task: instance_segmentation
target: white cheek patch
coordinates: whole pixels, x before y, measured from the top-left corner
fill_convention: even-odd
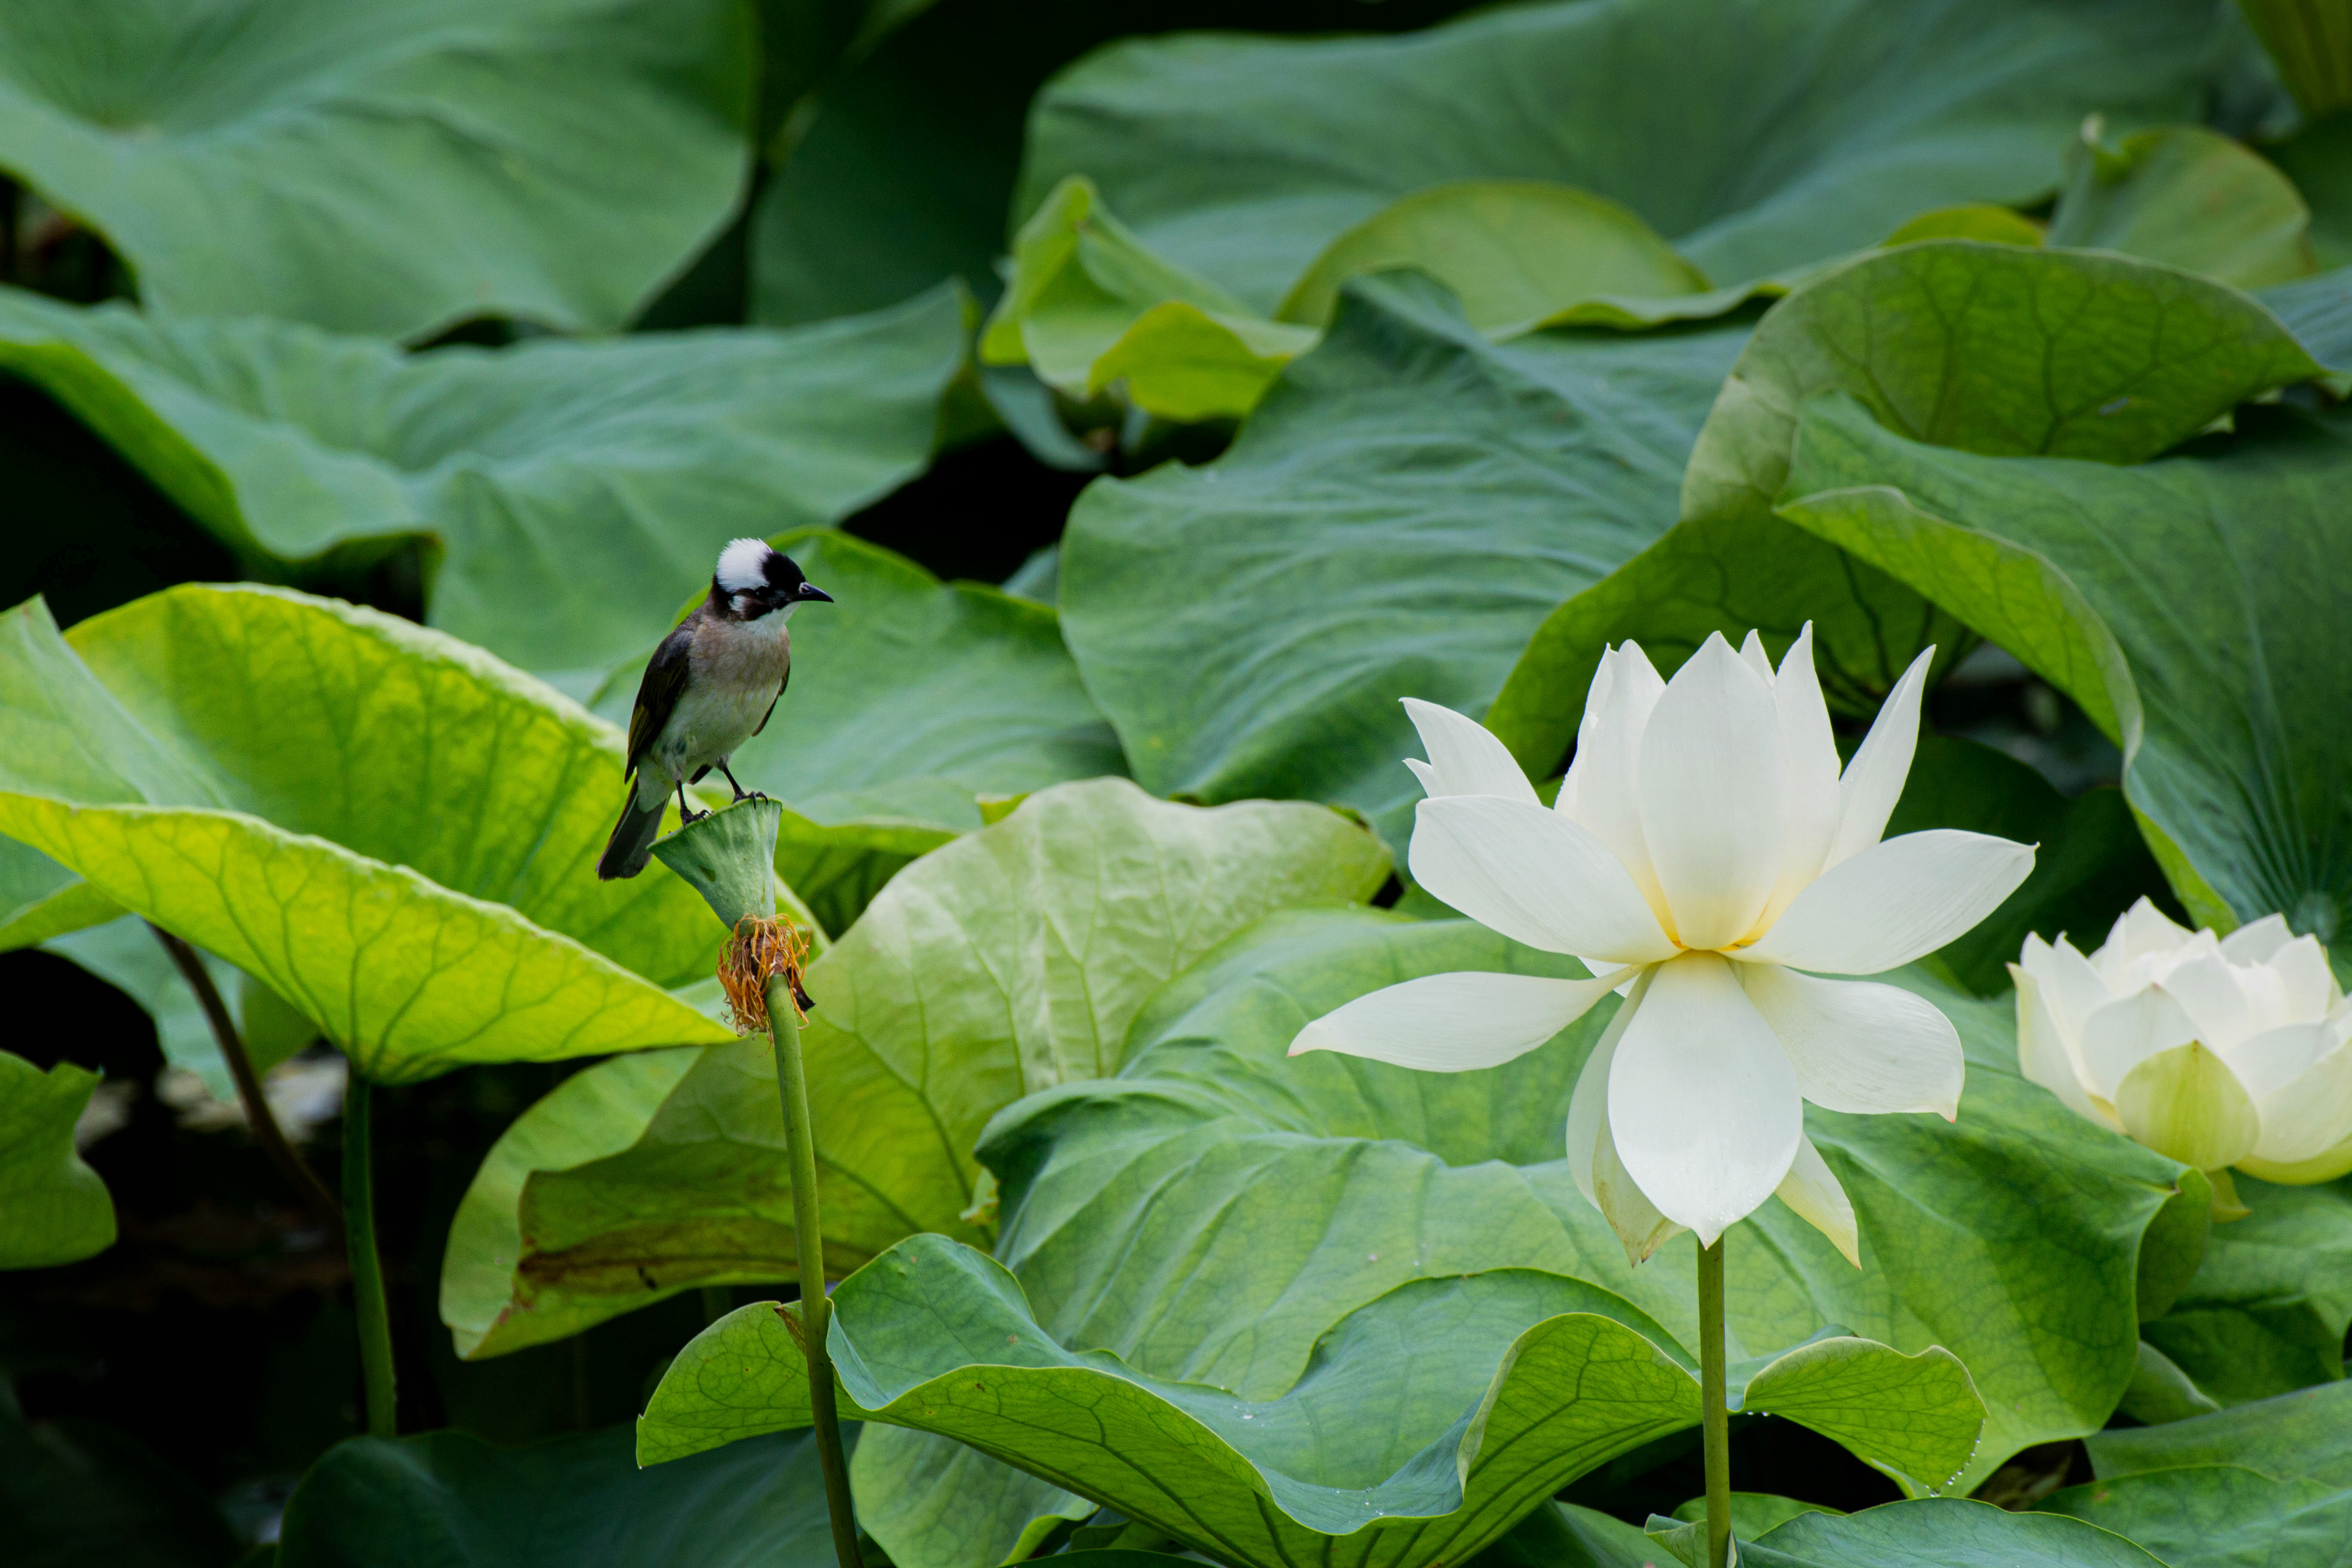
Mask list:
[[[719,555],[714,575],[719,589],[730,595],[739,595],[765,586],[765,562],[772,549],[762,539],[742,538],[730,542]]]

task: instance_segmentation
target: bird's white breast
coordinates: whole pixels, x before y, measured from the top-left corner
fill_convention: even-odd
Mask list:
[[[695,629],[691,648],[691,676],[654,747],[672,773],[684,774],[731,754],[766,717],[790,666],[790,643],[786,625],[789,607],[749,622],[709,620]]]

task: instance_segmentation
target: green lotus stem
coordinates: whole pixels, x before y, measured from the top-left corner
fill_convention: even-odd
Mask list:
[[[1699,1247],[1697,1278],[1703,1416],[1704,1463],[1706,1508],[1708,1568],[1727,1568],[1731,1534],[1724,1298],[1724,1237],[1719,1236],[1715,1245]]]
[[[353,1073],[345,1100],[341,1174],[346,1237],[361,1352],[368,1429],[372,1436],[391,1437],[396,1435],[395,1378],[385,1284],[375,1236],[372,1170],[372,1091],[365,1079]]]
[[[815,1437],[839,1568],[862,1568],[857,1536],[835,1402],[835,1379],[827,1344],[829,1311],[819,1218],[814,1143],[802,1056],[799,1020],[791,976],[776,973],[766,978],[765,991],[784,1121],[792,1185],[803,1327]]]

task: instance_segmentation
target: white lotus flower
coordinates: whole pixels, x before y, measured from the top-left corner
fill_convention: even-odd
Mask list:
[[[1879,841],[1913,759],[1927,654],[1907,669],[1843,773],[1813,668],[1809,625],[1775,673],[1753,632],[1739,653],[1715,636],[1666,683],[1633,642],[1603,654],[1556,807],[1547,809],[1501,742],[1476,722],[1436,705],[1406,700],[1430,760],[1409,763],[1425,786],[1409,853],[1412,876],[1435,897],[1506,936],[1583,961],[1595,977],[1582,982],[1472,972],[1423,977],[1364,996],[1307,1026],[1290,1052],[1328,1049],[1433,1071],[1490,1068],[1540,1046],[1615,988],[1627,994],[1576,1085],[1566,1131],[1574,1176],[1639,1261],[1685,1226],[1707,1245],[1776,1193],[1858,1262],[1852,1204],[1803,1131],[1802,1101],[1846,1112],[1957,1111],[1964,1063],[1956,1031],[1935,1006],[1895,986],[1816,978],[1881,973],[1947,944],[1996,908],[2032,869],[2032,848],[1983,835],[1940,829]]]
[[[2030,936],[2012,972],[2018,989],[2021,1069],[2081,1114],[2215,1177],[2217,1216],[2242,1215],[2225,1171],[2233,1166],[2265,1181],[2306,1184],[2333,1179],[2352,1170],[2352,1010],[2316,939],[2293,936],[2281,915],[2271,915],[2218,939],[2210,929],[2187,931],[2143,899],[2116,922],[2105,944],[2085,958],[2062,935],[2054,944]]]

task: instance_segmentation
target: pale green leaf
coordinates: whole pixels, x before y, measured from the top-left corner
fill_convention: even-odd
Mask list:
[[[1505,335],[1524,331],[1588,300],[1614,295],[1643,298],[1696,295],[1709,289],[1709,280],[1623,205],[1571,186],[1530,180],[1478,180],[1433,187],[1409,195],[1334,239],[1292,286],[1276,312],[1279,320],[1325,327],[1337,310],[1339,288],[1349,278],[1394,268],[1413,268],[1426,272],[1457,294],[1469,322],[1482,332]]]
[[[478,650],[386,616],[276,589],[179,587],[82,623],[61,639],[37,600],[0,621],[0,828],[67,865],[100,892],[264,982],[381,1081],[412,1080],[470,1061],[558,1058],[725,1038],[727,1032],[662,990],[706,976],[723,933],[690,889],[667,875],[601,884],[592,871],[619,793],[620,735],[559,696]]]
[[[1809,1512],[1780,1525],[1757,1542],[1740,1546],[1742,1568],[2167,1568],[2147,1552],[2116,1535],[2074,1520],[2041,1513],[2012,1513],[1982,1502],[1951,1498],[1888,1504],[1847,1516]]]
[[[818,1152],[828,1268],[846,1273],[914,1230],[983,1237],[973,1141],[996,1110],[1036,1088],[1117,1071],[1129,1020],[1149,994],[1234,931],[1272,910],[1363,900],[1386,879],[1389,858],[1372,835],[1332,811],[1303,804],[1247,803],[1207,811],[1153,800],[1122,780],[1062,784],[1030,795],[1010,816],[932,852],[902,871],[805,975],[815,1006],[803,1035]],[[704,1052],[623,1153],[529,1175],[516,1218],[500,1217],[499,1234],[529,1237],[505,1305],[483,1275],[465,1291],[468,1325],[507,1318],[515,1334],[540,1321],[577,1325],[634,1309],[685,1285],[792,1279],[795,1261],[782,1124],[768,1043],[756,1039]],[[501,1149],[479,1178],[502,1191],[531,1156]],[[567,1113],[551,1110],[530,1136],[558,1139]],[[500,1268],[453,1255],[452,1268]],[[485,1354],[528,1342],[506,1334]]]
[[[2048,245],[2118,251],[2252,289],[2284,283],[2319,270],[2307,233],[2311,215],[2291,181],[2259,155],[2228,137],[2198,126],[2173,126],[2137,133],[2111,145],[2097,140],[2095,126],[2089,126],[2069,151],[2065,182],[2046,233]]]

